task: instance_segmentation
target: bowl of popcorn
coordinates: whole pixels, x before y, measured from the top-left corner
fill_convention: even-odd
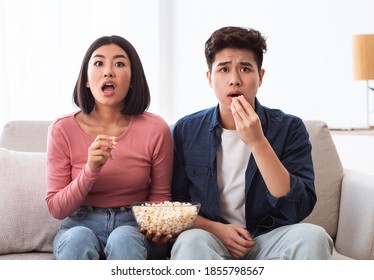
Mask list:
[[[160,232],[165,235],[170,234],[175,235],[192,227],[192,225],[200,209],[200,203],[194,202],[174,202],[166,201],[158,203],[146,202],[133,203],[131,207],[136,220],[139,226],[147,231]]]

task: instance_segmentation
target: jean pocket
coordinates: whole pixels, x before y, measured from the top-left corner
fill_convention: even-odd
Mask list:
[[[74,212],[74,213],[69,216],[69,218],[75,221],[79,221],[84,219],[87,215],[87,214],[89,211],[88,209],[84,207],[80,207],[79,209]]]

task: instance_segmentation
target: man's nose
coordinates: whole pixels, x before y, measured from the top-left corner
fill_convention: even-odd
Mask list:
[[[240,77],[238,73],[237,72],[233,72],[230,78],[230,86],[239,86],[241,83]]]

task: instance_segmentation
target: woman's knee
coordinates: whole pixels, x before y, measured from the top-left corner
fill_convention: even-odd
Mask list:
[[[145,236],[139,232],[138,228],[131,226],[120,226],[112,231],[108,238],[106,246],[104,251],[108,259],[116,259],[141,260],[146,259],[148,254],[148,242]]]
[[[101,244],[95,233],[90,229],[82,226],[78,226],[69,229],[60,231],[56,236],[53,242],[53,246],[54,252],[56,259],[100,259],[100,252]]]
[[[58,244],[65,243],[69,243],[69,244],[78,246],[83,244],[86,243],[92,243],[97,241],[98,239],[96,235],[91,229],[82,226],[78,226],[65,230],[63,230],[57,234],[53,242]]]
[[[115,242],[116,244],[121,243],[125,244],[129,242],[144,243],[146,242],[146,239],[144,235],[140,233],[139,229],[135,227],[131,226],[120,226],[113,230],[109,236],[108,239],[107,243]]]

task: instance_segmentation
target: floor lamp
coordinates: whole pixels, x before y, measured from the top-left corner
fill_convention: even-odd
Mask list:
[[[369,80],[374,80],[374,34],[362,34],[358,35],[353,35],[353,55],[354,77],[355,80],[366,80],[367,88],[366,114],[367,120],[367,124],[368,128],[374,128],[374,127],[371,123],[370,115],[373,111],[370,106],[370,96],[371,92],[374,92],[374,88],[369,86]]]

